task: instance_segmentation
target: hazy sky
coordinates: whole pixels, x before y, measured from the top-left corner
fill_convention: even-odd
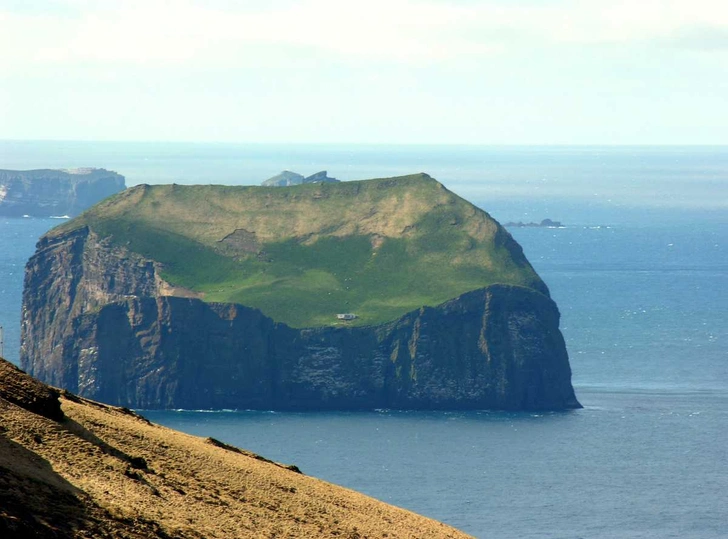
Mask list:
[[[724,0],[541,0],[380,0],[356,1],[112,0],[0,0],[0,139],[159,140],[171,141],[540,144],[728,144],[728,2]]]

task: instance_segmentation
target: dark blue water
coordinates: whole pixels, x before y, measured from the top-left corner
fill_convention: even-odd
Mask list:
[[[577,394],[585,409],[561,414],[375,412],[298,414],[292,413],[146,411],[150,419],[194,434],[212,436],[283,462],[298,464],[304,472],[450,523],[478,537],[537,538],[687,537],[715,538],[728,536],[728,176],[725,148],[681,148],[492,149],[454,148],[408,149],[305,147],[241,147],[192,145],[125,145],[81,143],[0,143],[0,168],[30,168],[44,166],[106,166],[139,181],[166,180],[165,174],[196,182],[200,174],[234,183],[254,183],[287,167],[306,173],[322,168],[343,179],[425,170],[442,179],[448,187],[473,199],[500,220],[554,218],[569,225],[563,229],[511,229],[559,304]],[[22,266],[38,236],[56,222],[49,220],[0,220],[0,322],[6,329],[5,356],[17,361]],[[232,170],[243,170],[246,177],[231,177]]]
[[[415,413],[386,411],[375,413],[282,414],[253,412],[145,412],[150,419],[200,436],[214,436],[280,461],[296,463],[307,473],[450,523],[478,537],[520,538],[725,537],[728,501],[725,436],[728,419],[728,396],[718,392],[664,392],[583,390],[578,392],[586,409],[572,413],[535,415],[496,413]]]
[[[25,263],[35,250],[35,245],[39,237],[48,230],[62,221],[55,219],[13,219],[0,217],[0,325],[4,330],[3,357],[14,363],[18,362],[20,338],[21,301]]]
[[[562,330],[567,340],[574,372],[574,384],[586,388],[668,390],[728,390],[728,224],[660,224],[649,226],[616,226],[609,228],[576,227],[561,229],[515,229],[510,231],[524,248],[529,259],[546,282],[562,313]]]

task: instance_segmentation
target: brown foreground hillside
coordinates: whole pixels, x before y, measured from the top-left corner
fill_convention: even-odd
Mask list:
[[[293,467],[284,466],[214,440],[191,436],[156,425],[128,410],[87,400],[43,385],[0,358],[0,535],[3,539],[40,537],[125,538],[285,538],[289,537],[384,538],[463,538],[468,536],[448,526],[302,474]]]

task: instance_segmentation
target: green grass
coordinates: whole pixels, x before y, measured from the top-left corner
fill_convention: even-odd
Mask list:
[[[450,192],[429,177],[418,175],[404,178],[278,188],[199,186],[171,186],[139,187],[109,199],[52,234],[86,224],[98,234],[163,265],[162,277],[172,284],[204,294],[205,301],[234,302],[261,309],[267,316],[295,327],[337,325],[336,313],[353,312],[359,317],[349,325],[380,324],[424,305],[434,306],[463,293],[497,282],[540,288],[541,280],[511,244],[495,241],[500,228],[486,214]],[[258,242],[255,252],[224,247],[219,241],[238,228],[257,234]]]
[[[155,229],[142,223],[124,219],[103,221],[94,228],[100,235],[113,237],[117,244],[151,259],[161,262],[164,267],[164,276],[175,285],[197,290],[201,290],[225,280],[237,272],[238,265],[234,261],[217,253],[213,250],[181,235],[162,230]]]

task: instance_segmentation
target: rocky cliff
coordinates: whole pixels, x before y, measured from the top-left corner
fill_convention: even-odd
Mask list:
[[[0,216],[19,217],[26,215],[34,217],[71,216],[77,215],[99,201],[125,188],[125,178],[117,173],[101,169],[86,168],[69,170],[36,170],[22,171],[0,170]]]
[[[26,268],[23,308],[21,366],[39,379],[103,402],[138,408],[363,409],[368,408],[443,409],[565,409],[579,407],[570,382],[571,372],[559,324],[559,310],[545,292],[521,286],[496,284],[472,291],[434,307],[422,307],[385,324],[359,327],[295,328],[276,322],[255,309],[232,303],[208,303],[193,297],[181,297],[161,278],[159,264],[111,243],[87,227],[43,238]]]
[[[387,537],[405,539],[410,537],[465,539],[469,536],[443,524],[302,474],[295,466],[286,466],[211,438],[194,437],[156,425],[127,409],[112,407],[45,386],[0,358],[0,536],[4,539],[50,538],[209,539],[282,537],[297,538]]]

